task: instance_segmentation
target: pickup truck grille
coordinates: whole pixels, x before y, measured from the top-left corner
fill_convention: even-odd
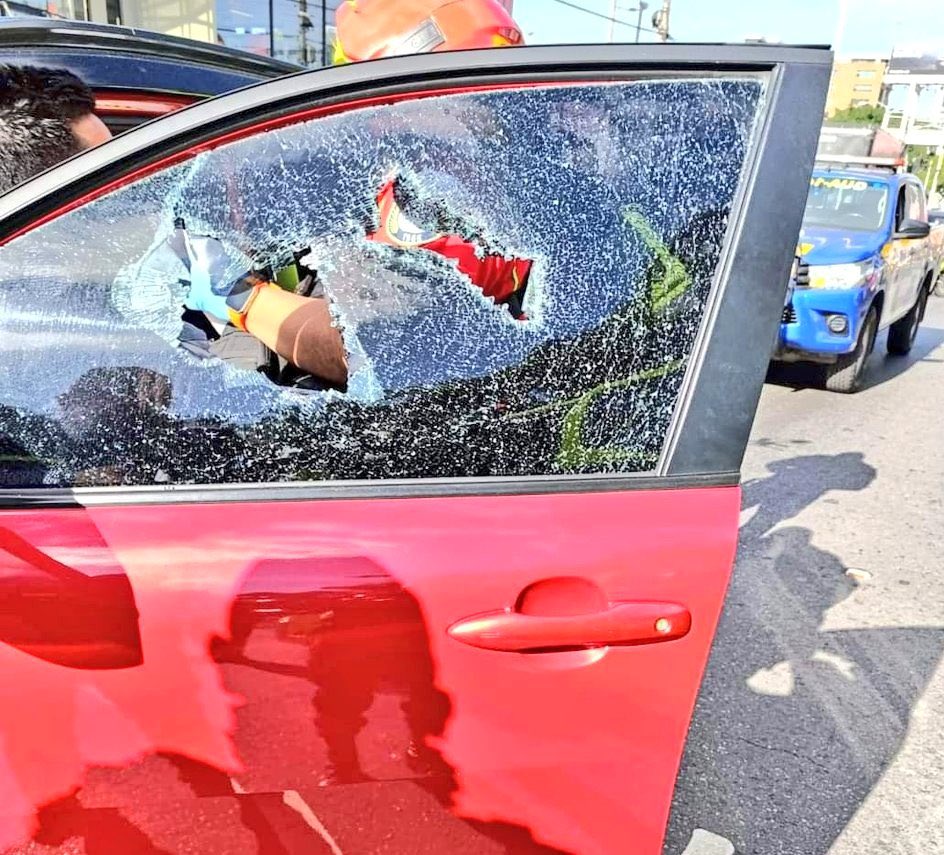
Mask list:
[[[810,264],[801,260],[798,263],[796,277],[796,285],[799,287],[808,287],[810,283]]]
[[[791,303],[784,307],[781,323],[786,324],[797,323],[797,316],[796,311],[792,303]]]

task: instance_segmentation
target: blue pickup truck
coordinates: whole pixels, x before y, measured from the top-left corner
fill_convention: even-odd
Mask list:
[[[858,389],[878,332],[888,327],[888,353],[906,355],[912,347],[936,274],[924,188],[915,176],[871,169],[838,169],[817,169],[813,174],[790,290],[784,310],[779,338],[773,359],[777,361],[818,363],[823,369],[826,388],[839,392],[853,392]]]

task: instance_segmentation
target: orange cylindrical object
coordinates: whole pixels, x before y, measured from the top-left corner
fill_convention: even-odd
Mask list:
[[[348,0],[337,8],[336,19],[339,59],[351,62],[417,52],[410,42],[411,38],[431,21],[441,37],[438,44],[425,50],[440,51],[470,49],[522,44],[522,34],[510,14],[499,0]]]

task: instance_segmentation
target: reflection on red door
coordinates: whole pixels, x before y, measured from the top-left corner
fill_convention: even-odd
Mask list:
[[[725,590],[735,542],[739,492],[734,488],[559,495],[143,506],[0,513],[0,669],[0,847],[27,852],[30,839],[62,852],[113,853],[253,852],[274,853],[658,853],[686,729]],[[642,643],[581,646],[572,617],[619,604],[672,604],[691,617],[690,628]],[[521,653],[472,645],[450,635],[450,628],[478,615],[516,612],[565,622],[567,644]],[[55,649],[24,643],[49,625],[50,590],[67,606]],[[573,606],[550,594],[561,579],[575,580]],[[100,599],[84,595],[92,577],[110,578]],[[42,583],[43,607],[29,598],[43,570],[57,569]],[[27,618],[12,631],[11,608]]]

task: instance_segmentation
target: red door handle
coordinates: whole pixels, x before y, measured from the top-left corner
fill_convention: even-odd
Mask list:
[[[461,620],[449,628],[448,633],[457,640],[481,649],[511,652],[548,652],[610,646],[623,646],[647,644],[677,639],[687,635],[691,626],[691,615],[686,608],[678,604],[651,602],[617,602],[605,610],[588,614],[565,616],[530,615],[512,611],[502,611],[484,614]]]

